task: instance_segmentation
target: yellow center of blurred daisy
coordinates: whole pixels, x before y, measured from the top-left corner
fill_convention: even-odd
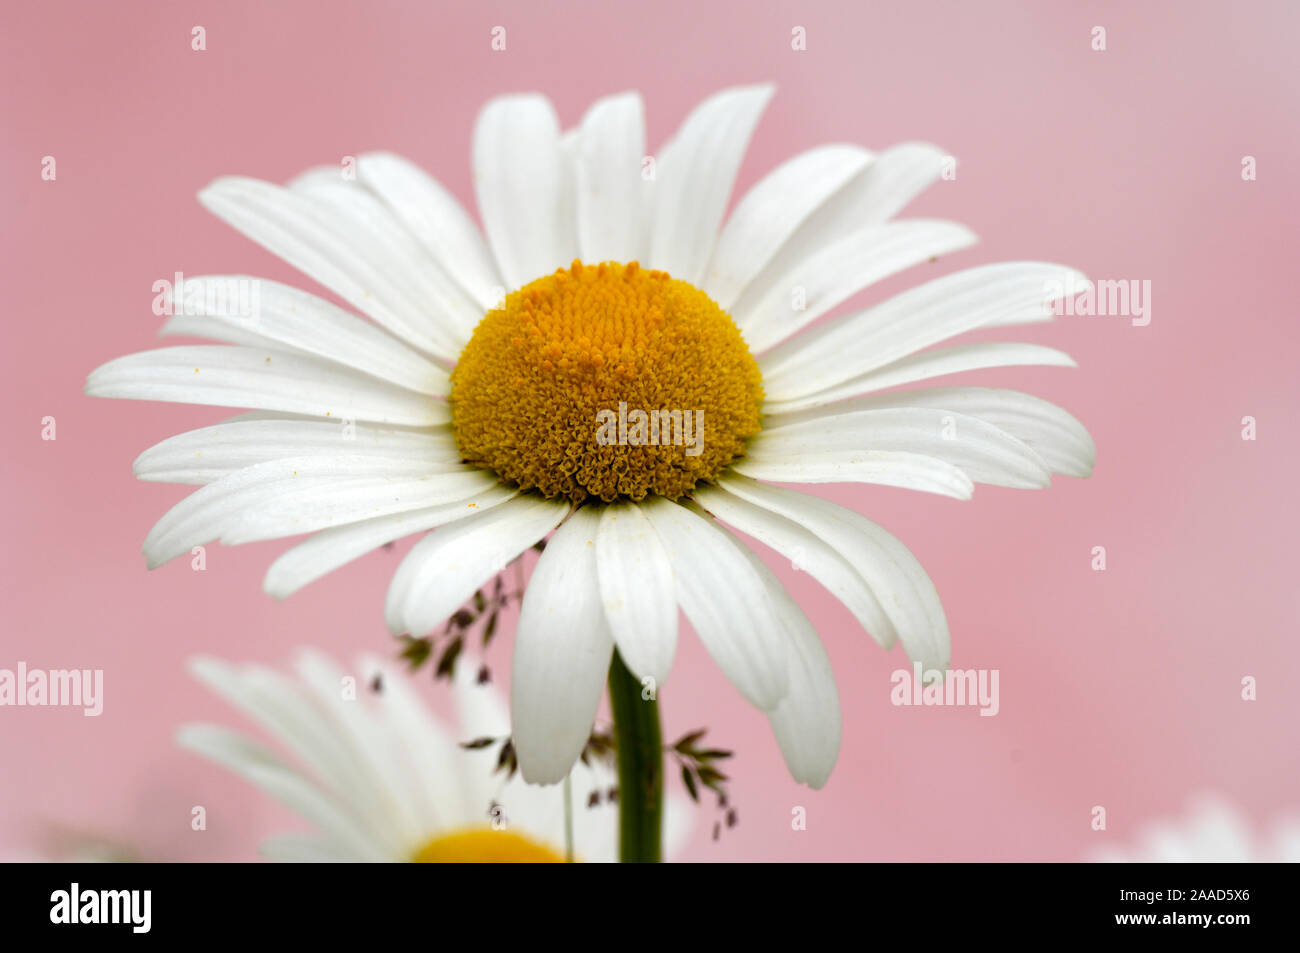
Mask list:
[[[416,852],[413,861],[419,863],[564,863],[564,857],[554,851],[523,836],[507,830],[496,830],[484,827],[460,830],[434,838]]]
[[[570,268],[538,279],[511,294],[480,322],[452,374],[451,411],[453,433],[463,460],[495,471],[502,479],[550,497],[642,500],[649,492],[676,500],[700,482],[712,479],[744,452],[744,440],[759,431],[763,392],[759,368],[731,318],[702,291],[663,272],[643,270],[636,263],[587,265],[575,261]]]

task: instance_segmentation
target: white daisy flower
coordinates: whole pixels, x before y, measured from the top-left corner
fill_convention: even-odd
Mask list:
[[[517,632],[512,679],[513,734],[524,778],[545,784],[563,779],[586,742],[615,646],[633,675],[665,684],[677,646],[679,606],[732,684],[768,716],[794,779],[819,788],[838,757],[841,716],[829,662],[814,628],[767,568],[722,523],[794,560],[847,606],[875,640],[934,670],[949,664],[949,630],[935,587],[905,545],[855,511],[775,483],[866,482],[969,498],[975,483],[1045,488],[1052,473],[1087,476],[1096,452],[1086,429],[1065,411],[1023,392],[977,387],[892,388],[966,370],[1007,365],[1073,365],[1066,354],[1038,345],[1004,342],[931,347],[970,330],[1050,320],[1053,301],[1081,287],[1083,275],[1060,265],[1017,261],[962,270],[808,329],[849,297],[884,278],[975,243],[971,231],[953,222],[892,218],[941,173],[943,151],[913,143],[880,151],[830,144],[799,154],[764,176],[723,220],[738,168],[772,88],[730,88],[704,100],[653,157],[646,156],[642,101],[634,92],[601,99],[566,133],[546,97],[516,94],[488,102],[476,124],[472,159],[482,229],[446,190],[410,162],[390,154],[361,155],[352,169],[318,168],[283,186],[247,178],[219,178],[199,194],[204,206],[370,319],[274,281],[257,282],[254,309],[227,307],[233,278],[188,278],[163,333],[205,336],[225,345],[172,347],[123,357],[92,372],[85,390],[95,396],[203,403],[260,411],[165,440],[136,459],[140,479],[204,485],[160,519],[143,546],[151,568],[216,539],[229,544],[314,533],[271,565],[264,587],[280,598],[371,550],[408,534],[425,534],[396,570],[385,617],[393,633],[427,634],[506,564],[554,531],[529,583]]]
[[[1278,819],[1267,837],[1257,837],[1243,814],[1220,796],[1203,794],[1192,799],[1189,812],[1183,818],[1150,823],[1141,830],[1135,845],[1098,848],[1090,852],[1088,859],[1094,862],[1153,863],[1300,863],[1300,815]]]
[[[187,725],[178,732],[179,743],[244,777],[305,819],[314,831],[277,836],[261,845],[266,858],[289,861],[561,862],[570,842],[577,860],[600,862],[617,860],[617,812],[607,794],[617,783],[613,772],[597,760],[576,763],[569,792],[572,840],[566,837],[565,789],[530,785],[495,770],[498,750],[467,750],[462,743],[482,738],[502,739],[510,733],[504,701],[492,687],[475,685],[476,665],[459,663],[452,686],[458,725],[454,731],[431,714],[408,678],[375,659],[363,657],[351,674],[317,650],[301,651],[290,675],[259,665],[236,666],[210,658],[194,659],[192,674],[275,737],[301,767],[241,733],[213,725]],[[669,803],[671,835],[679,842],[684,831],[680,804]],[[588,806],[594,792],[599,803]]]

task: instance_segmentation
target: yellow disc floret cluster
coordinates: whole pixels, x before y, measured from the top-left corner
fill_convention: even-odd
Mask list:
[[[412,859],[416,863],[565,863],[565,858],[552,849],[515,832],[481,827],[455,830],[435,837],[418,850]]]
[[[453,372],[450,400],[453,432],[463,460],[492,470],[506,481],[550,497],[642,500],[651,492],[674,500],[717,475],[744,451],[745,440],[760,430],[762,391],[760,371],[733,320],[702,291],[663,272],[640,269],[637,263],[586,265],[575,261],[571,268],[538,279],[511,294],[480,322]]]

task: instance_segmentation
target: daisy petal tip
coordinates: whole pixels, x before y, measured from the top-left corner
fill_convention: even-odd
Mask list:
[[[563,781],[568,772],[569,768],[557,767],[555,763],[540,764],[528,758],[516,747],[520,775],[527,784],[541,787],[552,786]]]
[[[221,176],[214,179],[198,191],[196,196],[200,204],[209,210],[213,210],[213,205],[221,203],[228,195],[242,183],[243,178],[235,176]]]
[[[978,244],[980,240],[978,234],[969,227],[959,223],[953,223],[954,235],[958,236],[956,240],[961,242],[961,248],[971,247]]]
[[[661,691],[667,682],[671,668],[672,658],[640,658],[635,653],[635,647],[630,651],[626,650],[623,646],[619,646],[619,651],[628,670],[638,682],[644,686],[648,684],[653,685],[656,692]]]
[[[492,98],[485,102],[479,113],[480,122],[486,117],[512,107],[525,106],[531,108],[540,107],[554,115],[554,107],[550,99],[542,92],[534,90],[506,93]]]
[[[223,660],[207,655],[196,655],[185,659],[184,666],[186,672],[192,677],[206,685],[213,686],[223,678],[232,675],[234,671],[233,666]],[[203,726],[190,725],[190,728],[199,728]]]
[[[1071,268],[1067,266],[1065,269],[1066,287],[1073,287],[1081,289],[1086,284],[1091,284],[1090,279],[1087,274],[1077,269]]]
[[[837,763],[840,746],[839,738],[837,733],[834,745],[828,749],[824,749],[819,752],[803,751],[796,755],[789,756],[783,751],[787,769],[792,779],[797,783],[815,791],[821,790],[828,783]]]
[[[186,723],[177,727],[173,733],[173,741],[180,747],[192,751],[198,750],[201,746],[201,742],[204,726],[196,723]]]
[[[362,153],[358,155],[358,165],[363,166],[367,164],[371,164],[393,162],[402,162],[406,161],[403,157],[395,153],[385,150],[375,150]]]
[[[776,93],[776,84],[772,81],[758,81],[750,83],[740,83],[718,89],[704,97],[703,102],[710,102],[729,97],[746,96],[762,98],[765,103]]]
[[[1086,479],[1092,477],[1095,466],[1095,457],[1080,457],[1080,458],[1058,466],[1054,472],[1059,475],[1066,476],[1076,479]]]
[[[628,89],[618,92],[612,93],[597,100],[590,107],[589,114],[602,107],[607,107],[625,103],[635,105],[644,115],[644,100],[639,91],[635,89]]]
[[[405,608],[402,600],[396,596],[396,584],[399,577],[395,575],[384,606],[384,617],[385,623],[391,634],[396,637],[409,634],[409,628],[405,616]]]
[[[273,566],[267,573],[263,581],[263,590],[266,595],[278,601],[282,601],[295,592],[298,588],[278,574]]]
[[[798,776],[794,779],[799,783],[815,791],[821,790],[828,782],[833,771],[833,765],[824,771],[818,771],[814,773],[805,773],[801,776]]]
[[[105,384],[105,378],[120,358],[101,365],[89,373],[83,386],[83,393],[90,397],[101,397],[112,396]]]

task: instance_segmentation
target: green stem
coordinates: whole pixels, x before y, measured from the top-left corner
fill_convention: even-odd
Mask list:
[[[654,698],[644,701],[641,684],[628,669],[615,650],[609,671],[609,686],[618,764],[620,832],[620,858],[622,862],[657,862],[661,861],[663,782],[663,754],[657,702]]]

